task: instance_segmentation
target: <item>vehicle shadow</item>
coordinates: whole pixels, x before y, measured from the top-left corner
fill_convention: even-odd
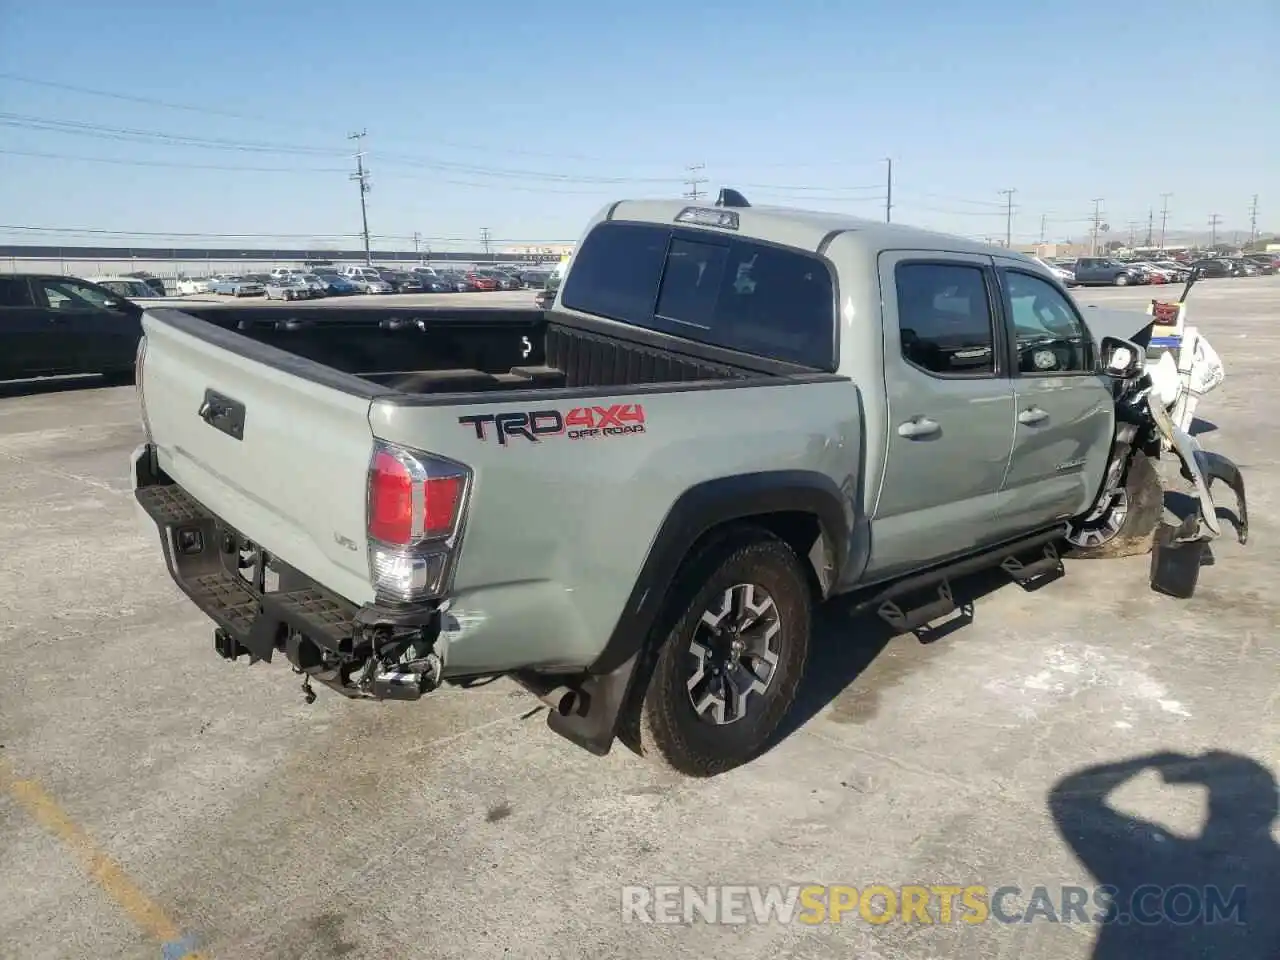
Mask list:
[[[1276,780],[1264,766],[1246,756],[1213,750],[1198,757],[1162,752],[1086,768],[1061,779],[1049,792],[1048,805],[1058,831],[1077,858],[1110,894],[1110,908],[1094,894],[1100,924],[1092,960],[1178,960],[1182,958],[1229,958],[1233,960],[1273,960],[1280,955],[1280,912],[1274,907],[1280,892],[1280,849],[1270,833],[1279,810]],[[1144,770],[1155,770],[1168,785],[1200,785],[1208,790],[1208,817],[1198,837],[1188,838],[1174,834],[1156,823],[1113,809],[1107,795]]]
[[[1216,423],[1197,417],[1193,417],[1188,433],[1192,436],[1196,436],[1217,431],[1219,429]]]
[[[857,596],[849,599],[838,598],[815,610],[809,661],[795,702],[764,752],[768,751],[799,730],[849,688],[876,660],[899,634],[871,610],[859,610]],[[979,600],[1003,587],[1018,589],[1005,572],[995,567],[951,581],[952,596],[960,609],[945,620],[901,636],[914,636],[918,645],[931,645],[972,624],[976,618],[975,607]],[[854,722],[870,719],[878,712],[880,685],[870,686],[842,711],[842,720]],[[892,677],[884,677],[885,685],[899,682],[908,672],[928,665],[929,658],[921,658],[911,663],[897,666]],[[1039,589],[1062,575],[1058,573],[1022,587],[1025,591]]]
[[[89,375],[63,378],[50,378],[35,380],[0,383],[0,399],[75,392],[134,384],[134,377],[131,373],[127,375],[114,375],[110,376],[87,374]]]

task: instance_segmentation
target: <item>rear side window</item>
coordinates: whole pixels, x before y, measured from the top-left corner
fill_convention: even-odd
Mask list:
[[[0,276],[0,307],[28,307],[34,305],[28,281],[24,278]]]
[[[566,307],[626,321],[634,325],[764,357],[825,369],[834,367],[834,291],[829,270],[820,258],[797,251],[721,236],[701,236],[648,225],[605,224],[589,235],[567,276],[562,301]]]
[[[992,375],[994,371],[994,335],[993,314],[983,268],[965,264],[905,263],[897,266],[895,276],[901,346],[904,359],[928,373],[943,375]]]
[[[670,234],[667,228],[651,225],[623,223],[606,223],[598,226],[590,233],[577,253],[564,284],[561,300],[564,307],[645,327],[650,326],[660,276]]]

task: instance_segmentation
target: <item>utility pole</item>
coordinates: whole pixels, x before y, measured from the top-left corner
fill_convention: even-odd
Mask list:
[[[1209,224],[1210,224],[1212,233],[1211,248],[1216,247],[1217,245],[1217,229],[1221,221],[1221,216],[1215,213],[1210,216]]]
[[[1130,250],[1133,250],[1135,239],[1135,233],[1137,225],[1137,221],[1130,220],[1128,223],[1128,240],[1127,245]]]
[[[486,259],[490,257],[490,230],[486,227],[482,227],[480,231],[480,239]]]
[[[1101,205],[1103,201],[1102,197],[1093,199],[1094,207],[1094,211],[1091,218],[1092,222],[1090,252],[1090,256],[1096,256],[1097,248],[1098,235],[1101,222]]]
[[[892,158],[884,158],[887,165],[885,212],[886,223],[891,222],[893,175]]]
[[[1146,248],[1151,248],[1153,241],[1154,215],[1153,209],[1149,207],[1148,225],[1146,239]]]
[[[687,166],[686,169],[689,174],[686,183],[689,189],[684,196],[695,201],[699,200],[701,196],[700,186],[708,182],[705,177],[699,177],[698,175],[706,166],[700,163]]]
[[[1168,217],[1168,200],[1172,193],[1162,193],[1162,212],[1160,234],[1160,248],[1163,253],[1165,248],[1166,238],[1166,229]]]
[[[1005,248],[1011,248],[1011,233],[1013,206],[1013,196],[1017,191],[1013,188],[1002,190],[998,192],[1006,198],[1006,229]]]
[[[1046,243],[1047,229],[1047,215],[1042,214],[1040,225],[1039,242],[1042,245]]]
[[[1250,210],[1250,225],[1251,225],[1249,241],[1251,245],[1257,240],[1257,220],[1259,195],[1253,195]]]
[[[348,139],[357,141],[357,152],[355,156],[357,163],[357,171],[348,177],[358,183],[360,194],[360,201],[362,220],[362,235],[367,264],[371,262],[370,236],[368,226],[366,196],[370,189],[369,174],[363,163],[363,139],[367,134],[367,129],[360,132],[349,134]]]

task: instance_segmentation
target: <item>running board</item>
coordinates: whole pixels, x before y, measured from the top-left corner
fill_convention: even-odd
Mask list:
[[[957,609],[950,583],[954,579],[997,567],[1001,568],[1021,585],[1055,573],[1060,574],[1063,569],[1056,545],[1066,534],[1066,526],[1062,525],[1007,544],[1003,544],[871,590],[868,599],[854,604],[857,610],[873,609],[880,618],[899,632],[911,632]],[[932,587],[936,592],[933,598],[917,606],[908,606],[900,600]],[[1023,564],[1019,556],[1037,548],[1042,549],[1042,557]]]
[[[1001,562],[1000,567],[1018,584],[1023,585],[1047,576],[1057,577],[1065,571],[1055,543],[1051,542],[1044,545],[1042,556],[1035,560],[1024,563],[1018,556],[1010,556]]]
[[[937,619],[954,611],[957,607],[948,581],[944,579],[937,586],[937,598],[931,601],[905,610],[892,599],[886,600],[877,608],[877,615],[898,632],[905,633],[916,630]]]

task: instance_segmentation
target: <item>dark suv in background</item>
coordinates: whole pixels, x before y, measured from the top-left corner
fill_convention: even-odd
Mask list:
[[[1082,257],[1077,260],[1074,268],[1075,278],[1080,285],[1107,285],[1122,286],[1146,283],[1148,279],[1146,273],[1135,265],[1123,263],[1115,259],[1107,257]]]

